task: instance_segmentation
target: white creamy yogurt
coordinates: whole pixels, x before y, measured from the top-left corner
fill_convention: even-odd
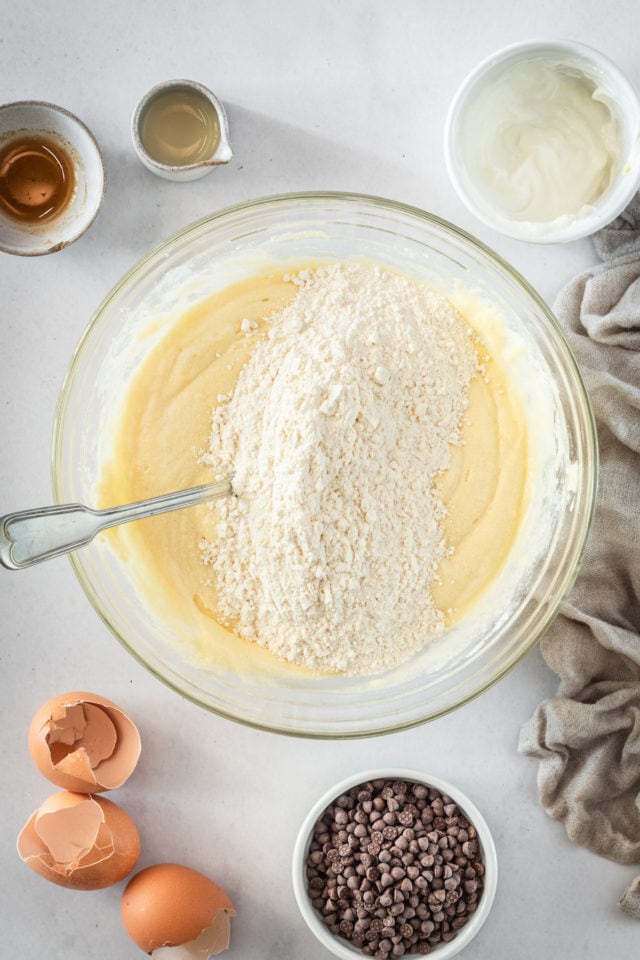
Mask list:
[[[536,243],[566,242],[590,235],[612,221],[628,204],[640,185],[640,97],[618,67],[600,52],[577,42],[533,40],[510,45],[486,58],[469,73],[454,96],[447,117],[444,134],[445,163],[454,188],[469,210],[486,225],[508,236]]]
[[[622,151],[619,123],[605,91],[577,68],[551,59],[534,58],[508,65],[469,100],[461,120],[461,147],[470,181],[504,217],[518,221],[549,222],[565,216],[577,215],[600,199],[610,186],[618,170]]]

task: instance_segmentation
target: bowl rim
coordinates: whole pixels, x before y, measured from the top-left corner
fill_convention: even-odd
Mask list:
[[[95,209],[89,219],[81,219],[76,233],[57,242],[46,248],[38,247],[28,250],[19,250],[12,246],[4,243],[0,233],[0,251],[17,256],[31,257],[42,256],[60,251],[78,240],[89,228],[95,220],[102,206],[106,190],[106,171],[102,151],[94,135],[87,125],[76,115],[66,108],[48,101],[30,99],[13,101],[0,105],[0,114],[7,109],[16,107],[25,108],[39,107],[64,116],[85,133],[94,149],[101,175],[101,183]]]
[[[445,165],[454,190],[467,209],[482,223],[498,233],[516,240],[541,244],[570,242],[589,236],[615,219],[628,204],[640,186],[640,142],[636,139],[630,156],[635,158],[635,175],[629,176],[627,187],[615,204],[602,204],[602,209],[590,217],[580,218],[539,235],[521,227],[529,221],[511,221],[498,215],[490,216],[489,207],[480,206],[466,188],[460,175],[460,165],[456,156],[455,130],[461,108],[474,88],[492,68],[509,59],[538,52],[555,50],[576,55],[593,64],[614,79],[619,88],[623,88],[636,105],[638,116],[640,118],[640,95],[623,71],[606,55],[597,49],[581,42],[560,38],[544,39],[540,38],[515,42],[502,47],[480,60],[464,77],[457,88],[446,114],[443,137]]]
[[[498,878],[498,862],[496,848],[491,831],[485,818],[472,800],[459,788],[441,777],[413,769],[400,767],[385,768],[379,769],[369,769],[346,777],[325,791],[307,813],[298,831],[294,845],[291,864],[292,885],[297,905],[309,929],[325,947],[342,960],[356,960],[364,955],[359,949],[331,933],[319,918],[309,898],[304,877],[305,860],[314,825],[328,805],[342,793],[359,784],[378,779],[406,780],[432,787],[449,796],[461,809],[476,829],[480,843],[485,869],[483,891],[478,907],[460,933],[449,943],[439,943],[432,953],[442,960],[449,960],[468,945],[484,924],[491,910],[496,894]],[[407,953],[406,960],[413,960],[420,955]]]
[[[59,463],[64,422],[70,392],[87,341],[100,321],[103,313],[128,283],[152,261],[163,257],[168,249],[204,227],[247,210],[285,203],[334,201],[379,207],[423,220],[469,244],[517,282],[543,313],[553,330],[564,357],[580,389],[584,420],[583,424],[587,458],[592,468],[585,472],[587,482],[584,493],[585,507],[581,517],[580,546],[571,569],[566,570],[562,583],[554,602],[545,605],[545,615],[526,642],[509,656],[498,671],[457,702],[431,711],[427,709],[419,716],[370,727],[364,730],[328,731],[290,729],[284,724],[244,718],[229,710],[211,704],[172,677],[164,675],[124,638],[102,609],[77,553],[68,554],[69,561],[84,592],[96,613],[126,651],[154,676],[181,696],[210,712],[250,727],[284,735],[310,739],[348,740],[388,734],[411,728],[445,715],[474,700],[504,678],[526,655],[550,625],[577,577],[583,559],[595,509],[598,475],[598,446],[594,415],[581,372],[563,331],[549,307],[523,276],[492,249],[463,229],[446,220],[417,207],[379,196],[337,191],[304,191],[269,195],[231,205],[199,218],[168,237],[133,265],[110,290],[98,306],[77,343],[61,388],[55,412],[51,451],[51,471],[54,502],[63,503],[61,469]]]

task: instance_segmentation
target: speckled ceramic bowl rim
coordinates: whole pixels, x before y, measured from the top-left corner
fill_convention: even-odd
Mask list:
[[[62,114],[83,130],[94,145],[102,173],[102,186],[99,201],[93,214],[87,221],[82,221],[81,228],[76,234],[45,249],[21,250],[5,245],[0,236],[0,251],[14,255],[27,257],[42,256],[51,253],[57,252],[73,243],[85,233],[95,220],[101,208],[104,199],[106,187],[106,172],[102,152],[95,137],[87,125],[68,109],[47,101],[35,100],[26,100],[22,101],[14,101],[0,105],[0,112],[10,108],[20,107],[24,108],[41,107]]]
[[[312,905],[306,888],[304,868],[314,826],[328,805],[344,792],[357,785],[377,779],[407,780],[432,787],[449,796],[459,807],[477,830],[485,871],[483,892],[477,909],[471,916],[468,922],[451,942],[438,944],[430,954],[441,960],[450,960],[469,944],[484,924],[492,907],[497,887],[498,865],[496,849],[488,824],[474,803],[458,787],[432,774],[405,768],[382,768],[363,772],[349,776],[328,789],[315,803],[303,821],[295,842],[292,858],[292,881],[295,898],[301,913],[310,930],[327,949],[342,960],[356,960],[365,956],[360,949],[349,945],[347,941],[332,934],[321,920]],[[413,960],[420,955],[405,953],[404,960]]]

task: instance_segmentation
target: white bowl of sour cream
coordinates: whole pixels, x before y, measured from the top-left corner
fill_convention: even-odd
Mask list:
[[[623,210],[640,186],[640,99],[628,80],[608,58],[587,46],[569,41],[532,41],[510,45],[484,60],[466,77],[452,101],[446,121],[444,143],[446,163],[453,186],[469,210],[491,228],[517,239],[541,243],[564,242],[587,236],[613,220]]]

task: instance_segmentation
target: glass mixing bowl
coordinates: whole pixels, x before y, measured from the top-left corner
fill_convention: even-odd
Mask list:
[[[538,477],[515,544],[498,579],[468,615],[405,664],[373,677],[318,676],[237,669],[199,659],[176,627],[149,608],[135,585],[135,566],[115,553],[104,535],[72,556],[71,563],[92,605],[125,648],[161,680],[205,708],[238,721],[276,732],[317,737],[354,737],[389,732],[429,720],[462,705],[505,675],[548,628],[577,574],[592,515],[597,479],[597,444],[592,415],[580,373],[555,319],[533,289],[501,258],[463,231],[425,212],[384,199],[349,194],[313,193],[276,196],[237,205],[194,223],[155,249],[124,277],[99,308],[77,347],[60,398],[53,443],[53,481],[56,501],[94,503],[101,467],[114,425],[114,410],[136,368],[181,308],[269,265],[365,257],[430,283],[444,292],[471,288],[500,315],[507,336],[519,345],[515,352],[542,388],[526,402],[545,405],[545,416],[533,408],[528,418],[544,423],[547,464]]]

